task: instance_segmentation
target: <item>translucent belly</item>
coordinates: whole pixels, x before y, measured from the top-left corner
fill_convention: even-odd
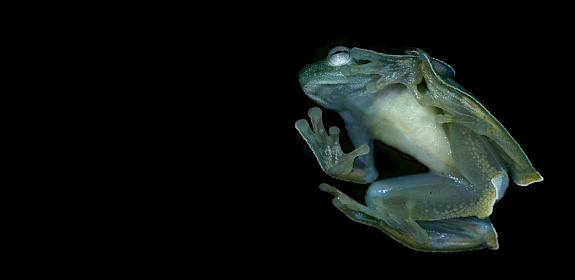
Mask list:
[[[367,112],[367,118],[370,128],[375,139],[395,148],[413,157],[433,171],[443,174],[451,174],[455,170],[449,142],[442,125],[436,121],[437,109],[432,107],[421,106],[410,92],[404,87],[389,87],[379,94]]]

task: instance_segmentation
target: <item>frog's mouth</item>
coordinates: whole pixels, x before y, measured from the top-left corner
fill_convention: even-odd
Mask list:
[[[328,108],[330,103],[335,97],[333,93],[335,87],[337,86],[336,83],[317,83],[311,82],[302,86],[302,90],[308,97],[318,104],[324,107]]]
[[[346,83],[346,77],[341,72],[334,69],[330,69],[330,71],[326,71],[323,67],[315,65],[307,65],[299,72],[299,79],[300,85],[303,89],[310,86],[317,87],[315,86],[342,84]]]

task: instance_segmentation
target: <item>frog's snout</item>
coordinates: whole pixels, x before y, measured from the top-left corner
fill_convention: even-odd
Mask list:
[[[305,85],[309,82],[310,78],[312,65],[310,65],[308,64],[303,67],[298,74],[299,82],[302,89],[303,89]]]

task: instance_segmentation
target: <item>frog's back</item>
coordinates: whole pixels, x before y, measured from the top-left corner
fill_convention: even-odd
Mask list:
[[[535,182],[543,181],[543,177],[535,170],[527,156],[520,146],[504,127],[482,104],[461,86],[455,82],[451,77],[443,75],[435,68],[430,58],[425,52],[418,50],[420,61],[418,67],[428,86],[428,91],[425,95],[428,100],[432,105],[443,110],[454,117],[456,121],[472,130],[480,135],[486,136],[493,145],[494,148],[498,150],[501,158],[504,162],[512,178],[517,185],[525,186]],[[444,102],[444,100],[450,100],[450,102]]]

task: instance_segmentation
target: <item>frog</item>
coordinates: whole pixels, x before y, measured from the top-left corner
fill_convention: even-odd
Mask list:
[[[352,220],[378,229],[409,248],[426,252],[453,252],[499,248],[498,236],[490,219],[494,206],[505,194],[511,179],[517,186],[525,186],[544,180],[515,139],[477,98],[455,81],[455,70],[448,64],[431,56],[421,49],[409,50],[402,54],[388,54],[355,47],[340,46],[331,49],[326,57],[305,66],[299,73],[299,81],[302,91],[313,101],[325,109],[336,112],[344,122],[348,137],[354,149],[346,154],[339,143],[341,130],[336,126],[325,129],[322,118],[322,109],[313,106],[308,112],[310,122],[306,118],[295,121],[295,127],[315,156],[323,172],[336,179],[368,186],[362,203],[350,197],[334,186],[322,182],[318,187],[333,196],[332,204]],[[378,141],[407,155],[427,167],[428,172],[381,179],[374,163],[374,141]]]

